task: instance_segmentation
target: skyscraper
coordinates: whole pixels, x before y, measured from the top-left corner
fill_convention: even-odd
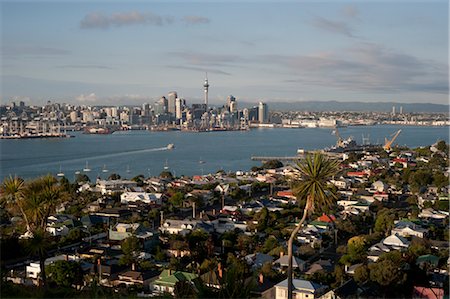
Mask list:
[[[267,104],[262,102],[259,102],[258,109],[258,119],[260,123],[267,123],[268,121],[268,111]]]
[[[182,100],[180,98],[176,98],[175,107],[175,111],[176,119],[181,119],[182,117]]]
[[[227,110],[230,112],[236,112],[237,108],[236,101],[235,97],[231,95],[230,94],[227,98]]]
[[[176,103],[177,93],[174,91],[170,92],[169,91],[168,97],[168,101],[167,112],[170,113],[175,114],[176,110],[176,106],[175,108]]]
[[[209,85],[208,81],[207,74],[206,75],[205,81],[203,87],[204,85],[204,102],[207,108],[208,106],[208,91]]]

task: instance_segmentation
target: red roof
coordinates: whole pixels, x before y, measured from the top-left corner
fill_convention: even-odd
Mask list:
[[[444,289],[440,288],[434,288],[418,286],[414,286],[413,293],[413,297],[416,298],[438,299],[442,299],[444,296]]]
[[[334,222],[336,219],[334,215],[327,215],[324,213],[323,212],[322,216],[318,217],[318,219],[316,220],[320,221],[330,223]]]
[[[358,177],[366,176],[369,174],[363,171],[357,171],[355,172],[348,172],[347,175],[350,176],[360,176]]]
[[[291,198],[295,198],[295,196],[294,196],[292,191],[291,190],[288,190],[284,191],[279,191],[277,192],[277,196]]]

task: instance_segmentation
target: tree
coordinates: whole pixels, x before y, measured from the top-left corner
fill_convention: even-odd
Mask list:
[[[46,278],[45,259],[47,254],[47,250],[49,246],[47,232],[41,229],[33,231],[33,237],[29,239],[26,246],[31,255],[37,255],[39,258],[41,274],[41,286],[46,287],[46,283],[47,279]]]
[[[293,249],[293,241],[308,215],[310,213],[314,211],[316,207],[329,207],[337,197],[330,189],[327,183],[329,179],[335,175],[339,170],[339,162],[335,160],[331,160],[327,158],[321,153],[316,153],[313,155],[307,155],[303,161],[297,163],[296,167],[299,172],[300,176],[299,180],[294,183],[293,192],[299,200],[306,200],[302,218],[291,234],[288,243],[288,299],[292,299],[293,289],[293,269],[292,265]]]
[[[180,207],[182,205],[184,198],[184,194],[181,192],[176,192],[168,199],[169,203],[176,207]]]
[[[23,199],[25,186],[24,180],[16,176],[10,176],[9,178],[5,179],[0,188],[1,194],[2,204],[4,204],[8,207],[13,209],[17,207],[20,211],[27,227],[27,231],[31,231],[29,223],[28,218],[24,211],[24,197]]]
[[[133,263],[137,262],[137,258],[139,251],[142,247],[140,242],[138,238],[134,236],[131,236],[122,241],[121,248],[121,249],[124,254],[120,259],[120,263],[125,265],[129,265]]]
[[[350,258],[353,262],[361,260],[365,254],[366,250],[365,246],[366,242],[365,238],[362,236],[356,236],[354,237],[353,237],[348,240],[347,251]]]
[[[366,265],[362,265],[355,269],[355,271],[354,278],[356,282],[361,284],[362,283],[368,280],[370,275],[369,269]]]
[[[274,169],[283,167],[283,163],[278,160],[272,160],[265,162],[262,166],[263,169]]]
[[[387,235],[388,233],[392,228],[394,224],[394,220],[396,219],[395,214],[394,214],[388,209],[384,208],[378,212],[375,222],[374,231],[383,233]]]
[[[159,176],[162,178],[165,178],[172,179],[173,177],[172,173],[169,171],[162,171]]]
[[[120,180],[121,178],[121,176],[119,174],[113,173],[108,177],[108,180]]]
[[[439,151],[447,153],[448,152],[448,148],[446,142],[444,140],[440,140],[439,142],[438,140],[436,147]]]
[[[77,174],[75,179],[75,183],[79,184],[80,183],[85,183],[90,182],[90,178],[85,174]]]
[[[55,282],[58,286],[69,287],[73,285],[80,285],[83,281],[83,272],[81,267],[79,263],[72,261],[68,261],[60,260],[62,261],[57,261],[47,267],[48,276],[49,280]]]
[[[375,263],[369,265],[370,273],[370,279],[375,282],[376,282],[382,286],[402,285],[405,282],[407,277],[403,270],[405,263],[403,259],[402,254],[398,251],[391,251],[380,256],[379,260]]]

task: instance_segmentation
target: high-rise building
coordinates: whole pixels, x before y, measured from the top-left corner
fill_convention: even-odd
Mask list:
[[[208,81],[207,74],[206,75],[205,81],[203,86],[204,88],[204,104],[205,104],[207,108],[208,106],[208,93],[209,85]]]
[[[175,108],[176,102],[175,104],[177,97],[178,97],[176,92],[174,91],[168,93],[168,97],[167,112],[170,113],[175,114],[176,110],[176,106]]]
[[[176,98],[175,107],[175,113],[176,119],[181,119],[182,117],[182,99],[178,98]]]
[[[267,104],[262,102],[259,102],[258,109],[258,121],[261,123],[267,123],[268,121],[268,111]]]
[[[392,108],[392,115],[395,115],[396,113],[396,108],[394,105]]]
[[[230,95],[227,98],[227,102],[226,107],[227,105],[227,110],[230,112],[235,112],[237,111],[237,107],[236,98],[234,96]]]
[[[403,114],[403,108],[401,105],[400,108],[399,113],[402,114]]]

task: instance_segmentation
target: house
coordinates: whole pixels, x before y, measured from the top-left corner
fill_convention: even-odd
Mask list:
[[[164,222],[160,227],[161,232],[171,234],[180,234],[185,235],[189,233],[191,231],[197,228],[199,222],[195,220],[184,220],[168,219],[164,221]]]
[[[416,265],[423,269],[428,269],[437,268],[439,263],[439,257],[433,255],[427,254],[428,255],[423,255],[418,257],[416,260]]]
[[[224,275],[224,271],[222,268],[221,264],[219,263],[217,267],[217,269],[213,269],[201,275],[200,278],[206,286],[211,288],[220,289],[222,286],[223,281],[222,280]]]
[[[326,286],[321,285],[307,280],[293,279],[293,298],[298,299],[304,299],[319,298],[324,292],[326,290]],[[283,299],[288,298],[287,279],[275,285],[275,299]]]
[[[356,282],[352,279],[350,279],[340,286],[326,293],[322,296],[321,295],[320,299],[336,299],[353,298],[357,298],[358,296],[358,286]]]
[[[287,269],[288,265],[288,257],[287,255],[283,255],[278,259],[273,262],[273,265],[283,270]],[[306,262],[301,259],[297,257],[293,256],[292,263],[292,265],[293,269],[297,269],[301,271],[304,271],[306,264]]]
[[[39,261],[34,261],[29,263],[26,267],[26,277],[37,280],[39,278],[41,270],[40,263]],[[44,263],[46,267],[47,266],[57,261],[66,260],[70,260],[75,261],[79,258],[73,255],[67,255],[63,254],[45,259]]]
[[[155,204],[160,205],[162,201],[162,193],[157,193],[135,192],[125,192],[120,195],[121,201],[121,203],[127,204],[132,203],[138,202],[138,201],[142,202],[146,204]]]
[[[412,298],[436,299],[443,299],[444,297],[444,289],[442,288],[425,287],[419,286],[414,286],[413,291]]]
[[[141,240],[143,244],[144,248],[150,248],[158,241],[159,234],[153,231],[146,228],[142,225],[138,223],[126,224],[128,223],[118,223],[113,227],[109,229],[109,239],[112,240],[121,241],[129,237],[134,236]]]
[[[274,259],[271,255],[260,253],[259,252],[257,253],[250,254],[244,257],[244,258],[248,265],[249,265],[254,269],[262,267],[264,264],[269,262],[272,263]]]
[[[408,220],[402,220],[396,222],[394,227],[391,232],[392,234],[396,234],[400,236],[406,237],[411,236],[415,236],[420,238],[424,238],[424,237],[428,232],[428,230],[423,228],[416,224]]]
[[[129,180],[100,180],[100,179],[96,181],[96,188],[103,194],[108,194],[110,195],[116,192],[122,192],[126,190],[128,188],[133,188],[137,187],[137,182]]]
[[[331,261],[329,260],[319,260],[311,265],[305,273],[307,275],[311,275],[319,271],[330,272],[334,271],[334,267]]]
[[[132,269],[132,270],[125,271],[118,274],[117,280],[113,283],[117,286],[126,285],[124,286],[137,285],[142,286],[147,291],[150,287],[150,283],[158,278],[160,271],[137,271]]]
[[[153,282],[151,286],[154,292],[159,294],[168,293],[174,296],[174,291],[176,283],[182,281],[192,282],[194,280],[199,276],[193,273],[178,271],[167,270],[163,270],[158,279]]]
[[[384,245],[392,247],[392,248],[397,250],[401,249],[405,249],[409,247],[410,243],[410,241],[409,241],[403,237],[396,234],[393,234],[382,240],[382,242]]]
[[[274,287],[276,283],[268,279],[265,279],[263,274],[261,272],[258,277],[258,281],[256,286],[250,293],[251,298],[271,299],[275,298],[275,289]]]

